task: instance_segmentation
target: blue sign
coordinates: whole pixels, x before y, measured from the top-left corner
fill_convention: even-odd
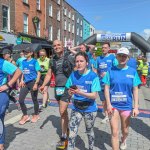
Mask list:
[[[16,40],[16,43],[17,45],[22,44],[22,40],[19,36]]]
[[[102,34],[101,37],[101,41],[111,41],[116,42],[127,41],[126,34],[124,33],[122,34]]]

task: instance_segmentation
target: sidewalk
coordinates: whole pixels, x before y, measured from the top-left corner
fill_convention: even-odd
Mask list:
[[[57,142],[59,139],[59,135],[61,135],[60,124],[59,120],[60,122],[59,112],[56,101],[53,101],[47,109],[40,113],[41,118],[36,124],[30,123],[25,124],[24,126],[20,126],[17,121],[18,121],[16,117],[20,117],[18,116],[22,114],[16,110],[13,110],[11,115],[10,116],[6,116],[6,120],[7,126],[6,131],[7,129],[6,136],[6,150],[56,150],[55,146]],[[131,118],[131,125],[128,140],[127,138],[128,149],[126,150],[150,150],[150,117],[148,117],[142,116],[144,117]],[[102,124],[100,123],[103,117],[102,113],[99,110],[95,124],[94,130],[95,136],[95,145],[94,150],[111,150],[111,143],[110,128],[109,123],[107,124]],[[88,150],[88,142],[85,130],[84,122],[83,121],[81,122],[76,142],[76,150]],[[140,107],[142,109],[150,109],[150,102],[148,101],[146,101],[146,106],[144,103],[145,102],[145,95],[142,94],[145,92],[147,96],[149,92],[146,88],[142,88],[139,92],[139,99],[141,100]],[[28,108],[30,109],[29,113],[32,114],[33,110],[32,107],[33,107],[32,103],[28,103]],[[53,95],[52,93],[51,98],[54,99]],[[68,109],[70,114],[71,109]],[[149,103],[147,106],[147,102]]]

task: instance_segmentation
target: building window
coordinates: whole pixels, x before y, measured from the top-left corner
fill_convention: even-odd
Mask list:
[[[58,29],[57,34],[57,39],[60,40],[60,29]]]
[[[37,24],[37,27],[36,32],[38,37],[40,37],[40,20]]]
[[[74,20],[74,13],[72,16],[72,20]]]
[[[80,25],[82,26],[83,22],[82,24],[82,20],[81,19]]]
[[[50,24],[49,29],[49,40],[52,41],[53,41],[53,28]]]
[[[82,37],[82,30],[80,30],[80,37]]]
[[[79,23],[79,17],[77,20],[77,23]]]
[[[64,8],[64,15],[67,15],[67,8]]]
[[[68,21],[64,20],[64,30],[67,30],[67,22]]]
[[[2,11],[3,25],[3,30],[7,30],[8,32],[8,15],[9,11],[8,13],[8,7],[4,6],[2,6]]]
[[[37,5],[37,10],[40,10],[40,0],[38,0],[36,1]]]
[[[74,24],[72,24],[72,33],[74,33]]]
[[[57,0],[57,4],[61,5],[60,4],[60,0]]]
[[[51,4],[49,4],[49,16],[52,17],[53,15],[53,8]]]
[[[71,29],[71,25],[69,21],[68,26],[68,30],[70,33]]]
[[[60,10],[58,10],[57,13],[57,20],[60,21]]]
[[[28,0],[23,0],[24,3],[28,4]]]
[[[72,39],[72,47],[74,47],[74,39]]]
[[[71,12],[69,10],[68,17],[71,18]]]
[[[27,34],[28,34],[28,15],[27,14],[23,14],[24,23],[24,27],[23,32]]]
[[[65,35],[64,38],[65,48],[67,45],[67,39]]]
[[[77,35],[79,35],[79,28],[77,28]]]

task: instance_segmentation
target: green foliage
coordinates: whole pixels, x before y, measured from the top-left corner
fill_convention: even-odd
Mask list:
[[[98,43],[96,43],[96,48],[97,48],[96,52],[96,56],[101,56],[102,54],[102,47],[100,42]]]

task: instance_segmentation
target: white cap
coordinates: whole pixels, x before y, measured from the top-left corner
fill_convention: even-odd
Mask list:
[[[129,55],[129,50],[127,48],[123,47],[119,49],[118,48],[117,54],[122,54]]]

